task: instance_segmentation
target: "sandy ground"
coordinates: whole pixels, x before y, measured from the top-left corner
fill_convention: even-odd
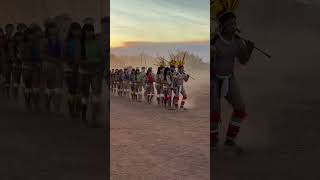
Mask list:
[[[199,80],[197,83],[190,81],[187,88],[190,97],[186,107],[191,108],[186,112],[181,112],[171,111],[160,108],[155,105],[149,105],[145,103],[130,102],[122,97],[118,97],[112,94],[111,98],[111,179],[118,180],[181,180],[206,180],[210,179],[209,125],[209,90],[208,79],[201,82]]]
[[[0,179],[7,180],[72,180],[89,180],[105,180],[107,176],[107,163],[105,134],[103,129],[88,129],[83,127],[78,120],[71,120],[60,114],[50,114],[42,112],[29,112],[11,101],[10,103],[1,96],[0,103],[0,115],[1,119],[0,134],[0,138],[1,146],[0,151],[2,155],[0,163]]]

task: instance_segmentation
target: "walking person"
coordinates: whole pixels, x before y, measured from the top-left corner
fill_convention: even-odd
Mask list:
[[[213,59],[213,94],[212,98],[213,106],[213,111],[210,130],[211,138],[211,147],[214,152],[218,152],[219,142],[219,125],[221,118],[221,98],[225,98],[229,102],[233,109],[233,113],[228,127],[226,139],[224,142],[224,147],[236,153],[242,152],[243,150],[241,146],[236,143],[236,138],[239,133],[241,122],[245,119],[247,114],[245,104],[240,92],[239,85],[234,73],[234,66],[236,59],[242,64],[245,65],[249,60],[254,47],[254,44],[250,41],[244,41],[236,35],[237,26],[235,14],[230,10],[228,12],[229,7],[224,7],[228,11],[216,12],[218,14],[217,18],[219,22],[219,27],[216,33],[215,40],[211,42],[211,52]]]
[[[78,85],[78,67],[80,60],[82,57],[81,47],[82,47],[81,39],[82,31],[81,25],[75,22],[70,25],[70,26],[67,37],[66,38],[63,50],[65,62],[64,63],[64,77],[67,87],[68,98],[67,99],[69,114],[72,117],[78,117],[80,112],[80,98],[77,96],[79,92]]]
[[[100,83],[99,81],[103,79],[99,76],[104,74],[100,72],[105,68],[101,67],[104,65],[102,47],[100,41],[96,38],[94,26],[90,24],[84,24],[82,31],[82,58],[80,62],[79,72],[80,72],[81,96],[81,116],[83,123],[88,126],[96,126],[97,115],[100,107],[99,106],[100,96],[101,94]],[[91,125],[87,120],[87,114],[89,102],[89,97],[92,96],[91,100],[92,110],[93,108],[91,119]],[[89,91],[91,87],[91,92]]]

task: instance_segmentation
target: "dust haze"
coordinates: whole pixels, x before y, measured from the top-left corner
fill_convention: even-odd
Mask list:
[[[156,180],[169,179],[175,180],[178,179],[210,179],[209,170],[210,165],[209,138],[209,122],[210,112],[209,64],[203,62],[201,58],[189,52],[185,58],[185,71],[192,76],[185,84],[188,97],[185,106],[188,110],[184,112],[172,111],[166,109],[155,104],[151,105],[145,102],[132,102],[127,98],[119,97],[112,93],[110,103],[111,109],[110,113],[111,125],[111,179],[119,180],[132,179],[152,179]],[[128,66],[137,67],[145,66],[153,68],[153,72],[156,74],[158,58],[143,52],[140,56],[121,56],[111,55],[110,68],[123,68]]]
[[[204,92],[208,91],[210,83],[210,64],[203,62],[202,58],[194,54],[187,51],[182,51],[179,53],[187,52],[186,58],[185,70],[191,77],[188,82],[184,83],[186,88],[188,96],[188,102],[186,107],[190,108],[195,107],[195,103],[199,95],[203,95],[203,91]],[[135,55],[127,56],[111,55],[110,68],[113,69],[120,69],[125,67],[132,66],[132,68],[145,66],[146,67],[152,67],[155,74],[158,68],[157,63],[159,61],[158,57],[153,56],[146,53],[141,53],[139,56]],[[209,97],[209,93],[205,93]],[[165,58],[169,59],[168,57]]]

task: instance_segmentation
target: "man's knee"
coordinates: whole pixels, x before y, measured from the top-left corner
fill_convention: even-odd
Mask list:
[[[247,116],[247,114],[246,109],[244,104],[237,106],[234,107],[234,109],[233,116],[241,119],[245,119]]]

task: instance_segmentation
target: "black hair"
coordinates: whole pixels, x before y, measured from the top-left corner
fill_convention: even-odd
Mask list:
[[[168,74],[169,72],[170,74],[170,70],[171,71],[169,67],[166,67],[164,73],[165,78]]]
[[[14,25],[12,24],[6,24],[5,29],[10,28],[8,27],[13,27],[14,29]]]
[[[31,24],[29,28],[33,30],[34,32],[38,31],[42,31],[42,29],[38,24],[32,23],[34,24]]]
[[[152,69],[148,68],[146,75],[147,74],[148,74],[152,73]]]
[[[57,28],[57,25],[54,23],[51,23],[47,24],[47,25],[45,29],[45,37],[48,38],[49,38],[50,34],[49,33],[49,29],[53,28]]]
[[[66,39],[66,41],[68,41],[72,39],[73,37],[72,36],[72,32],[76,29],[81,30],[81,25],[79,23],[75,22],[74,22],[70,25]]]
[[[28,35],[35,33],[33,32],[35,31],[29,28],[28,27],[24,33],[24,41],[26,42],[31,40],[28,38]]]
[[[162,69],[164,68],[162,67],[158,67],[157,72],[157,74],[160,74]]]
[[[91,31],[95,32],[95,29],[93,25],[89,24],[85,24],[82,29],[82,37],[85,38],[85,35],[86,31]]]
[[[19,23],[18,25],[17,23],[17,29],[23,28],[27,28],[27,25],[23,23]]]

